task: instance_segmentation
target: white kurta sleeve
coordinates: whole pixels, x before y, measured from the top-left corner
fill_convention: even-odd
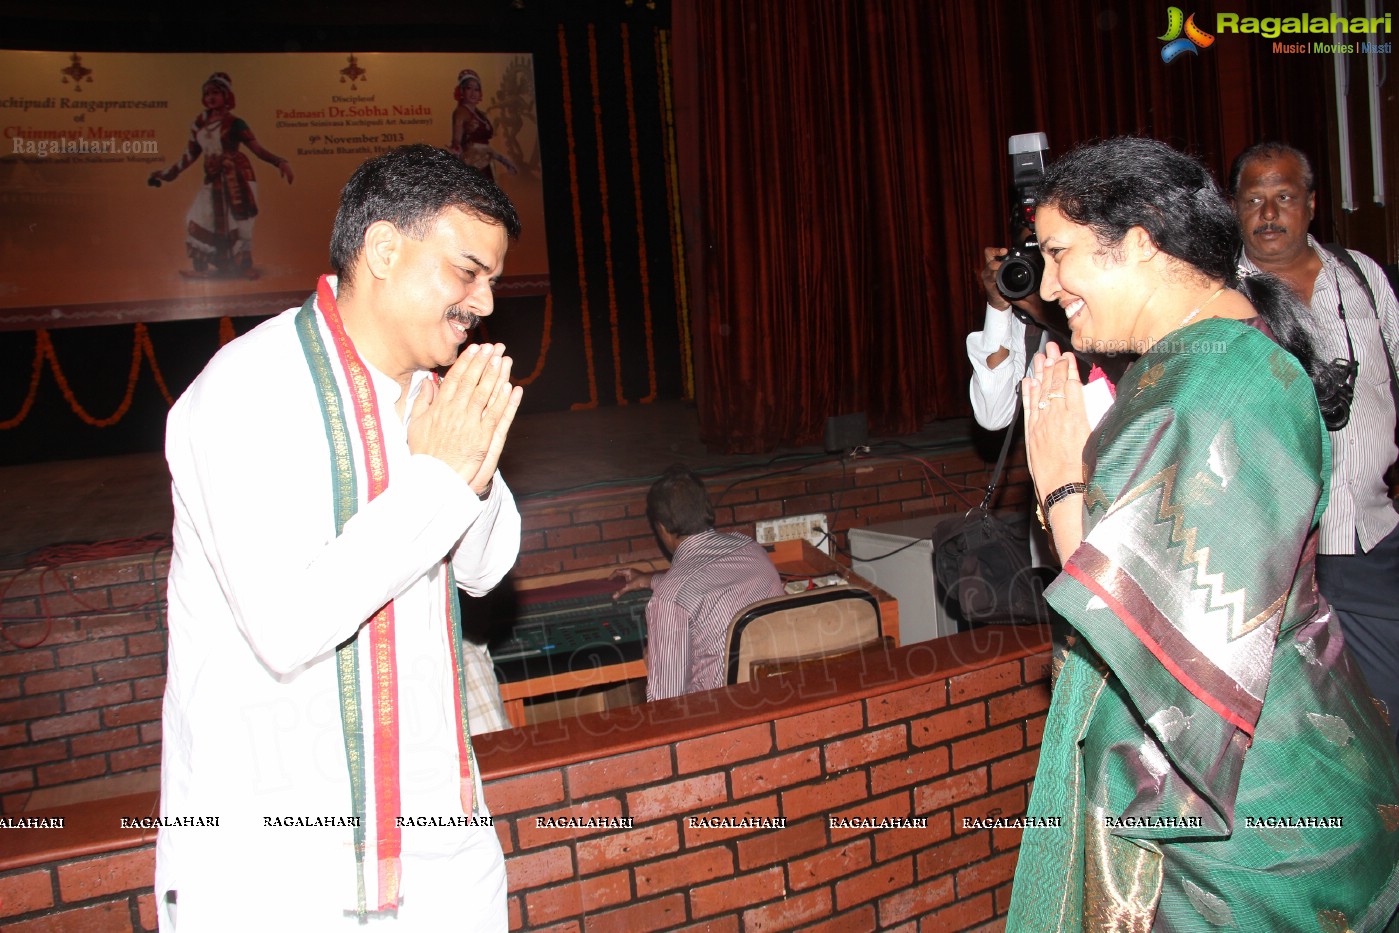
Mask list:
[[[421,454],[399,464],[385,493],[360,508],[337,537],[334,526],[331,472],[325,432],[303,362],[298,374],[288,361],[289,371],[235,386],[209,370],[172,410],[167,429],[167,452],[177,513],[175,533],[196,535],[199,543],[181,542],[182,560],[208,563],[179,577],[184,588],[170,596],[196,617],[228,612],[262,664],[283,677],[332,651],[376,611],[443,559],[485,509],[465,480],[443,462]],[[235,365],[226,367],[234,377],[244,372]]]
[[[481,501],[482,509],[471,521],[453,553],[453,570],[458,586],[473,596],[483,595],[495,587],[517,561],[521,539],[521,519],[513,495],[498,472],[494,478],[487,498]]]

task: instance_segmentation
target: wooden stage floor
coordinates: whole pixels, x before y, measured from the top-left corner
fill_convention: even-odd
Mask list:
[[[787,449],[759,456],[725,456],[709,452],[700,441],[696,410],[691,402],[670,401],[651,404],[521,416],[514,425],[500,467],[518,498],[559,497],[600,486],[643,484],[677,461],[703,473],[751,468],[791,454],[821,455],[820,447]],[[168,471],[160,452],[0,467],[0,570],[21,568],[37,550],[58,544],[85,543],[169,533],[172,517]],[[935,422],[919,434],[896,439],[912,447],[969,443],[972,427],[969,418]]]

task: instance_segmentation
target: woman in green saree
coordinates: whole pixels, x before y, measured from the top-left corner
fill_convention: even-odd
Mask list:
[[[1028,816],[1059,819],[1023,833],[1007,930],[1366,931],[1387,929],[1399,904],[1399,760],[1382,718],[1314,582],[1315,526],[1327,502],[1330,448],[1312,384],[1299,361],[1268,334],[1292,339],[1297,307],[1275,282],[1237,280],[1238,231],[1230,209],[1202,165],[1158,142],[1120,138],[1079,149],[1050,166],[1035,223],[1046,262],[1041,296],[1064,306],[1076,351],[1142,353],[1116,386],[1115,401],[1099,424],[1089,427],[1073,355],[1050,346],[1024,384],[1027,448],[1041,509],[1065,568],[1046,595],[1073,628],[1047,720]]]

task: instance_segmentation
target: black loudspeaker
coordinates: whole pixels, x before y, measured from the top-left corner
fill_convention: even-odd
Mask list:
[[[824,449],[828,452],[843,452],[866,445],[868,440],[868,420],[865,412],[828,417],[825,428],[824,439]]]

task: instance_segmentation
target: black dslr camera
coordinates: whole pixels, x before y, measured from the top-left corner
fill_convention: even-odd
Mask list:
[[[1043,258],[1040,252],[1034,225],[1039,186],[1044,177],[1044,160],[1048,147],[1046,134],[1040,132],[1011,136],[1009,142],[1012,177],[1011,234],[1009,251],[998,270],[996,282],[998,290],[1009,301],[1018,301],[1038,291],[1043,271]]]
[[[1339,431],[1348,424],[1359,365],[1353,356],[1349,360],[1335,359],[1328,364],[1319,365],[1313,377],[1313,383],[1324,422],[1329,431]]]

